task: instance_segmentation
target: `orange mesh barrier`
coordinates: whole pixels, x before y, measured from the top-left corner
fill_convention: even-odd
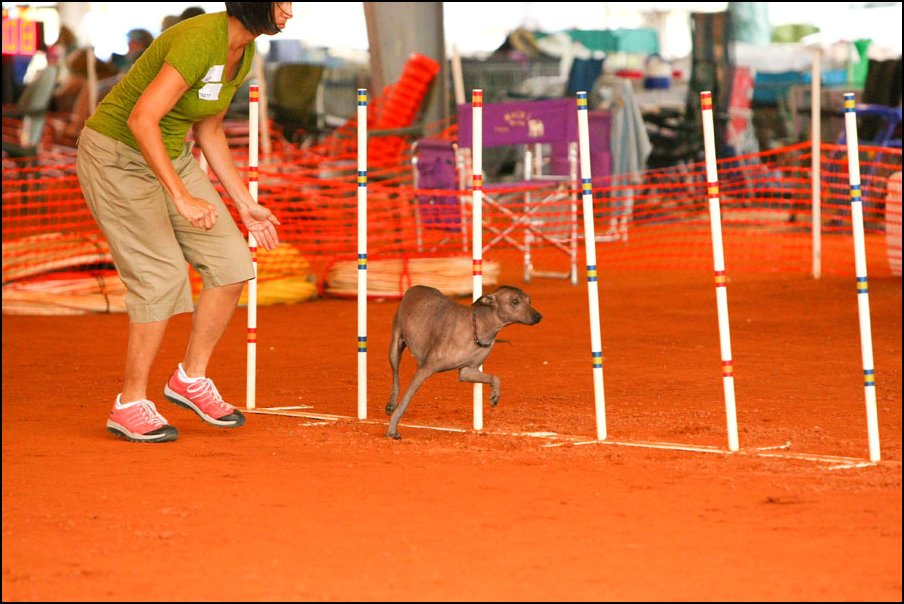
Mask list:
[[[611,269],[712,269],[712,252],[703,165],[696,165],[593,180],[598,263]],[[38,160],[3,160],[2,227],[4,285],[53,278],[55,272],[76,270],[108,277],[112,265],[104,240],[84,203],[76,176],[74,154],[43,154]],[[804,144],[718,162],[725,260],[728,272],[792,272],[808,274],[812,268],[810,145]],[[319,279],[329,264],[357,256],[357,217],[354,124],[350,124],[319,146],[301,150],[280,141],[260,164],[260,199],[281,219],[280,238],[305,258]],[[370,258],[463,256],[469,254],[471,191],[414,189],[408,147],[392,160],[369,165],[368,198],[368,249]],[[524,240],[526,219],[532,224],[535,248],[554,247],[554,242],[572,227],[573,215],[567,196],[550,203],[543,201],[560,185],[542,182],[518,188],[486,187],[485,195],[499,202],[484,206],[485,243],[493,239],[495,248],[510,247]],[[826,274],[855,275],[845,148],[834,145],[822,146],[822,271]],[[869,276],[890,276],[888,246],[901,244],[887,243],[885,205],[891,176],[901,171],[901,149],[862,148],[860,160]],[[248,133],[235,123],[229,129],[240,165],[247,165],[247,150],[240,142]],[[438,198],[448,201],[442,221],[428,220],[438,210],[428,202]],[[577,214],[577,230],[582,236],[582,218]],[[484,254],[491,261],[493,247]],[[895,218],[900,223],[900,205]]]

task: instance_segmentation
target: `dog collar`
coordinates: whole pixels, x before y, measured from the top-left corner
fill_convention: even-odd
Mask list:
[[[474,341],[478,346],[486,348],[492,346],[492,342],[488,343],[485,343],[481,341],[478,335],[477,328],[477,324],[476,307],[472,309],[472,321]]]

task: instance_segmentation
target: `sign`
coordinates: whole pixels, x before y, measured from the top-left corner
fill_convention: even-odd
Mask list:
[[[2,54],[7,55],[24,55],[29,56],[34,55],[38,48],[38,31],[37,22],[28,20],[11,18],[4,18],[2,21]]]

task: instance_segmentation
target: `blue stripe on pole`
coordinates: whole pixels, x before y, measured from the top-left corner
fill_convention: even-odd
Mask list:
[[[865,387],[875,387],[875,377],[873,368],[868,370],[864,370],[864,383]]]
[[[358,342],[357,345],[359,353],[367,352],[367,336],[360,336],[357,338]]]
[[[868,294],[868,277],[857,277],[857,286],[858,294]]]
[[[855,104],[855,97],[854,93],[844,93],[844,110],[847,114],[847,112],[854,112]]]
[[[592,363],[594,368],[602,368],[602,355],[601,351],[592,351]]]
[[[366,270],[367,268],[367,254],[359,254],[358,257],[358,269],[361,270]]]

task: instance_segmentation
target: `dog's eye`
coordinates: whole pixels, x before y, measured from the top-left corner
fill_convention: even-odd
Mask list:
[[[513,298],[511,303],[512,303],[513,306],[516,306],[520,303],[520,299],[518,298]]]

